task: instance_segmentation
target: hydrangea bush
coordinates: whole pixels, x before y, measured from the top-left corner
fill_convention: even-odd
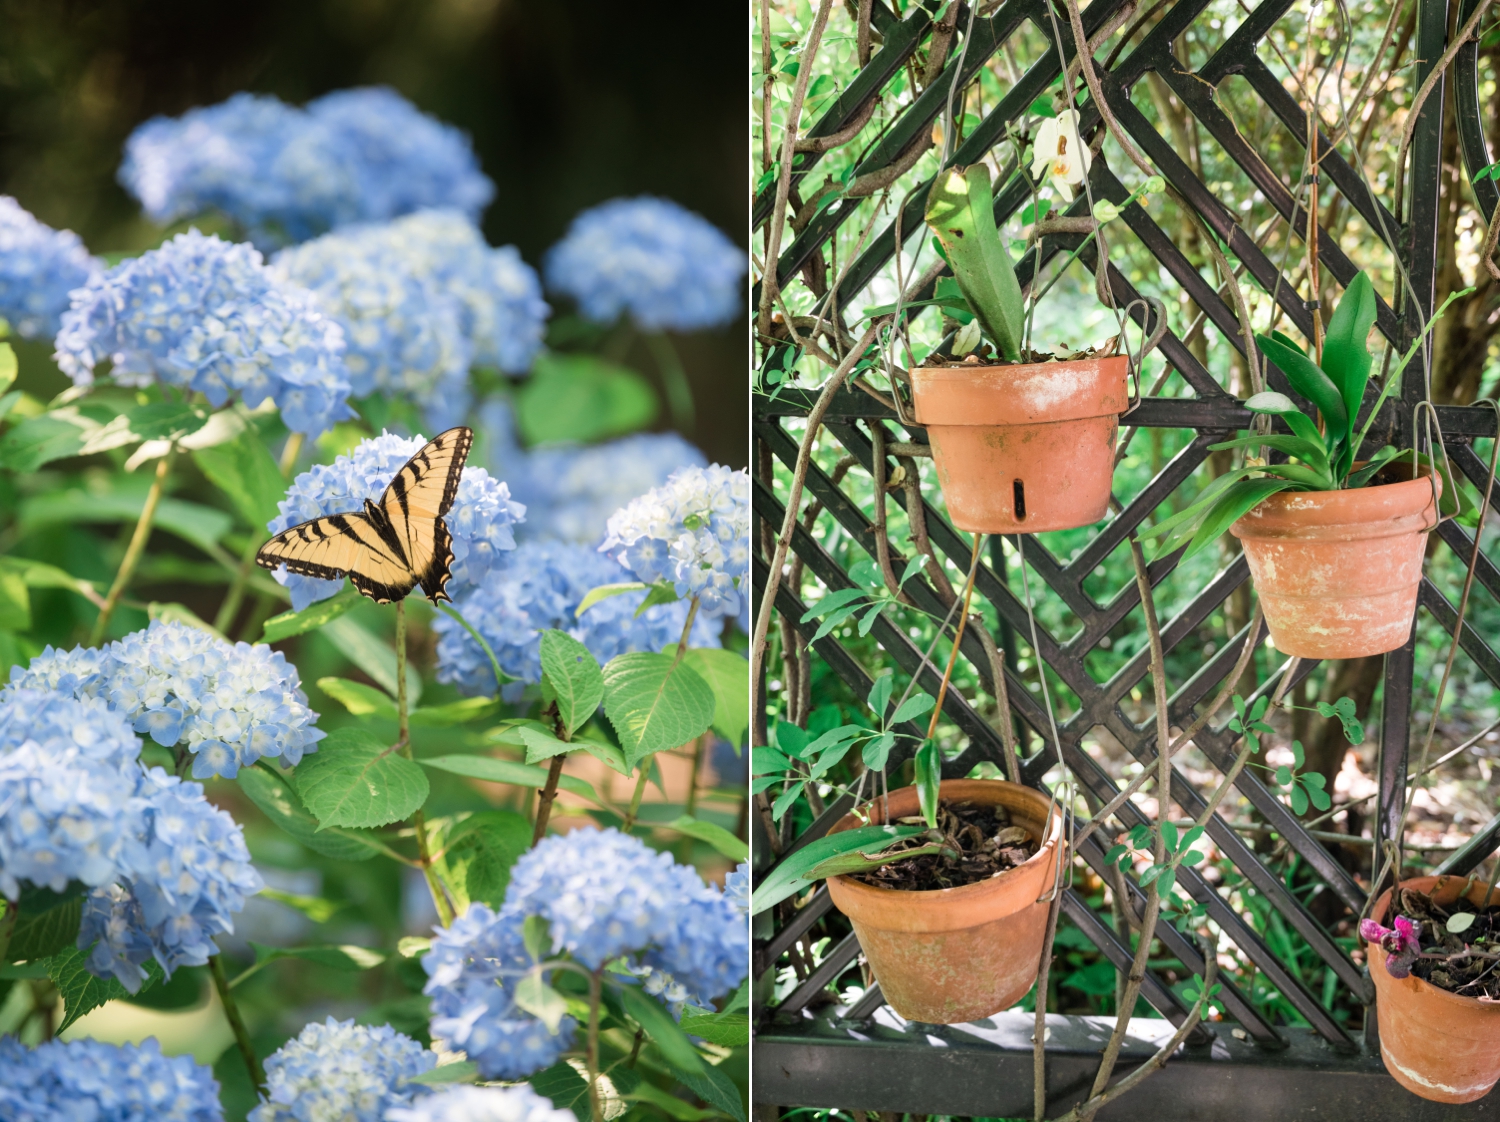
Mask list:
[[[0,208],[0,329],[50,341],[72,387],[60,396],[42,348],[0,346],[0,465],[10,518],[0,578],[0,1044],[0,1120],[274,1122],[538,1122],[744,1118],[748,1027],[745,829],[749,795],[733,758],[745,741],[747,664],[732,624],[734,489],[682,433],[645,433],[660,411],[652,381],[602,352],[609,328],[550,321],[538,274],[514,247],[491,247],[476,222],[493,189],[464,138],[386,89],[339,90],[299,108],[255,94],[144,124],[132,137],[119,176],[160,224],[206,215],[245,244],[191,230],[98,263],[79,238],[45,229],[7,199]],[[452,549],[445,604],[414,596],[381,605],[348,583],[264,570],[256,561],[270,534],[377,500],[432,433],[459,424],[479,430],[444,517]],[[638,223],[602,264],[643,301],[625,313],[642,328],[702,324],[720,273],[736,301],[744,266],[715,261],[723,238],[684,211],[652,234]],[[643,548],[628,518],[611,544],[611,517],[655,503],[672,486],[684,579],[621,562]],[[162,1047],[46,1042],[141,1026],[146,1007]],[[360,579],[402,582],[366,555]],[[411,533],[436,533],[429,510],[411,509]],[[151,238],[149,223],[123,224],[121,238]],[[476,400],[505,424],[476,423]],[[163,1053],[191,1048],[213,1067]]]

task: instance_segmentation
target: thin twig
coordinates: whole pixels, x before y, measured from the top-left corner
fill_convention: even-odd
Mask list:
[[[177,455],[178,448],[175,440],[158,463],[152,483],[116,576],[101,606],[90,636],[89,646],[96,647],[104,640],[112,615],[133,578],[152,531],[155,515],[163,493],[164,485]]]

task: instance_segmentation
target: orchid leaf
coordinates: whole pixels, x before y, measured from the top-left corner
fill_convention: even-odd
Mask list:
[[[1368,347],[1368,335],[1378,313],[1373,285],[1365,272],[1361,271],[1353,278],[1329,321],[1322,350],[1322,370],[1340,391],[1346,415],[1340,437],[1345,444],[1351,439],[1354,420],[1362,402],[1372,363]]]
[[[1349,418],[1339,390],[1324,372],[1309,358],[1276,339],[1264,335],[1256,337],[1263,353],[1282,370],[1294,389],[1308,399],[1322,414],[1330,434],[1335,438],[1344,436],[1348,432]]]

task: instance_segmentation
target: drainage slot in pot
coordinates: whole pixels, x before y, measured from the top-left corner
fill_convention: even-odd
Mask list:
[[[1018,521],[1024,521],[1026,517],[1026,510],[1024,486],[1024,482],[1018,479],[1013,481],[1014,518]]]

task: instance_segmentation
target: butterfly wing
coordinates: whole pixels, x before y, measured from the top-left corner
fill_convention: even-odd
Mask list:
[[[473,441],[473,431],[461,425],[438,435],[402,467],[380,499],[379,508],[390,528],[404,560],[415,580],[434,603],[449,599],[445,591],[452,559],[451,536],[443,519],[454,502],[465,462]]]
[[[316,518],[292,527],[271,539],[257,554],[256,563],[270,570],[284,564],[290,572],[319,579],[340,579],[347,575],[361,593],[381,603],[405,599],[417,582],[417,578],[371,519],[357,511]]]

